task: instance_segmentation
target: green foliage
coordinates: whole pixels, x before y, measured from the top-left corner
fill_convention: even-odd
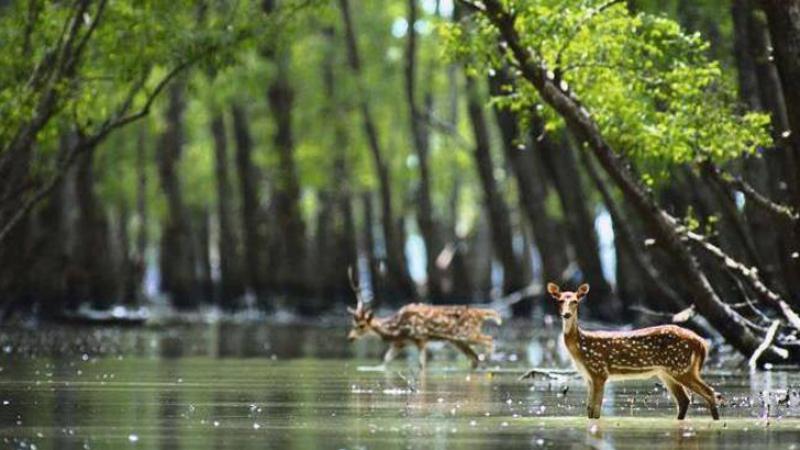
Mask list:
[[[551,0],[508,1],[516,13],[515,25],[525,45],[549,71],[549,75],[562,87],[573,91],[597,122],[612,147],[631,157],[650,181],[665,176],[670,165],[696,162],[707,159],[722,162],[770,144],[767,115],[759,113],[737,114],[733,83],[722,73],[719,63],[708,58],[709,44],[697,33],[687,33],[673,20],[644,13],[631,14],[623,3],[588,0],[566,2]],[[447,51],[452,58],[467,60],[475,73],[486,73],[495,68],[515,63],[509,54],[503,55],[493,43],[498,42],[497,32],[484,18],[444,28],[442,35],[448,44]],[[538,97],[533,88],[525,83],[519,83],[511,94],[497,100],[506,107],[527,112],[539,111],[546,117],[548,131],[564,125],[552,110],[540,106]]]

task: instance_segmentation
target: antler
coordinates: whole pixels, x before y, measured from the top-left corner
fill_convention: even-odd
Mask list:
[[[348,306],[348,311],[352,314],[356,314],[361,312],[364,308],[364,304],[361,287],[355,282],[352,266],[348,266],[348,276],[351,288],[354,292],[356,296],[357,301],[357,305],[355,310],[349,307]]]

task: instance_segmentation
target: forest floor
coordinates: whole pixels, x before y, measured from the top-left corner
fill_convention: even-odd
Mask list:
[[[669,394],[654,381],[624,382],[608,386],[602,419],[593,422],[583,418],[585,389],[580,379],[570,375],[543,375],[523,382],[517,379],[530,366],[569,369],[569,359],[559,347],[557,327],[516,326],[503,332],[495,355],[483,370],[469,371],[467,362],[450,349],[434,349],[428,371],[422,374],[415,368],[413,352],[381,371],[376,368],[382,344],[374,340],[346,343],[346,328],[221,322],[167,327],[117,328],[62,326],[5,329],[0,332],[0,445],[4,448],[54,449],[71,448],[359,449],[510,448],[704,448],[710,446],[800,449],[800,372],[773,371],[750,374],[736,360],[712,361],[706,379],[726,398],[720,422],[712,422],[703,404],[694,401],[687,421],[677,422]]]

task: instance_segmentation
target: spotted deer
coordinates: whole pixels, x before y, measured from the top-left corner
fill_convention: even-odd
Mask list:
[[[413,343],[419,350],[419,366],[425,368],[427,357],[426,345],[432,341],[444,341],[450,343],[469,358],[473,369],[477,367],[481,359],[471,346],[476,345],[485,347],[490,355],[493,348],[493,337],[482,333],[481,329],[484,321],[491,320],[499,325],[502,321],[498,311],[459,305],[438,306],[416,303],[406,305],[391,316],[380,318],[374,317],[373,311],[365,305],[359,287],[352,283],[357,299],[356,309],[348,307],[348,311],[352,314],[352,327],[347,338],[352,341],[370,334],[376,335],[390,345],[383,358],[384,365],[392,361],[405,346]]]
[[[664,325],[629,331],[583,331],[578,324],[578,307],[589,291],[589,284],[582,284],[576,292],[562,291],[555,283],[548,283],[547,291],[556,300],[562,320],[564,342],[575,365],[584,378],[588,386],[587,410],[589,419],[600,417],[605,382],[609,380],[649,378],[655,376],[669,389],[677,405],[677,419],[684,419],[690,402],[687,390],[693,391],[706,401],[714,421],[719,419],[714,390],[701,379],[700,372],[707,355],[707,344],[703,339],[691,331],[675,325]]]

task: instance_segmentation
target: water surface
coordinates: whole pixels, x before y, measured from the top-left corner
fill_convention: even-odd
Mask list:
[[[466,360],[447,348],[432,351],[434,358],[427,373],[418,372],[413,352],[382,371],[374,369],[382,346],[376,341],[364,341],[352,346],[344,341],[345,328],[254,324],[207,324],[153,329],[116,329],[57,327],[44,332],[25,328],[0,332],[0,440],[3,448],[56,449],[184,448],[189,449],[420,449],[585,448],[705,448],[709,446],[800,449],[800,374],[776,371],[748,376],[729,364],[715,367],[707,378],[726,398],[722,421],[712,423],[702,403],[694,402],[687,421],[677,422],[670,396],[655,381],[624,382],[608,386],[602,420],[590,421],[583,419],[585,390],[580,379],[570,376],[543,376],[522,382],[516,378],[530,366],[569,368],[567,357],[559,348],[556,330],[503,333],[495,359],[480,371],[470,371]]]

